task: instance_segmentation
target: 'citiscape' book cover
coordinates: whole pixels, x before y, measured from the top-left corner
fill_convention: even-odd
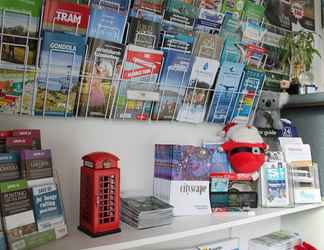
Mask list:
[[[163,51],[150,49],[145,48],[133,45],[128,45],[125,52],[121,74],[121,81],[119,85],[118,96],[117,94],[114,117],[120,119],[130,119],[145,120],[149,119],[153,102],[158,99],[157,86],[156,82],[158,78],[162,64],[163,56]]]
[[[38,115],[71,116],[72,114],[76,98],[81,65],[85,50],[85,37],[56,32],[44,32],[44,36],[42,46],[40,58],[40,70],[37,81],[38,85],[35,109],[35,114]]]
[[[0,69],[0,113],[15,114],[32,114],[33,104],[33,97],[36,78],[36,71],[32,70],[25,71],[17,69]]]
[[[117,90],[120,70],[122,64],[124,49],[124,45],[99,39],[89,38],[88,41],[88,50],[85,63],[85,76],[83,79],[81,88],[79,108],[78,113],[82,116],[88,115],[89,116],[96,116],[109,118],[111,113]]]
[[[161,96],[160,97],[160,101],[155,104],[153,112],[152,119],[161,120],[171,120],[176,119],[179,108],[181,105],[187,86],[189,82],[193,64],[194,58],[191,54],[178,51],[169,50],[165,54],[165,58],[162,70],[160,76],[160,83],[159,88]]]
[[[65,2],[61,0],[49,0],[51,1],[46,1],[44,11],[43,25],[43,29],[49,31],[58,31],[84,35],[87,30],[89,18],[89,9],[88,5],[83,4],[71,3]]]
[[[88,37],[95,38],[113,42],[122,43],[123,38],[127,20],[127,16],[121,13],[114,9],[107,8],[97,5],[92,4],[90,13],[91,17],[88,29]]]

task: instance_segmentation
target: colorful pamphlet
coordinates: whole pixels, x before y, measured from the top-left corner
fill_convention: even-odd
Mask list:
[[[245,2],[245,0],[224,0],[223,3],[222,8],[222,12],[225,13],[229,13],[233,15],[238,18],[241,17],[242,12],[244,8]]]
[[[221,54],[223,49],[224,42],[223,38],[216,34],[209,34],[205,32],[196,32],[195,35],[196,40],[193,54],[198,57],[210,58],[215,60],[220,61]]]
[[[19,160],[19,156],[17,153],[13,152],[14,153],[0,153],[0,181],[7,181],[19,179],[21,175],[20,176]]]
[[[88,51],[85,62],[86,63],[84,72],[85,76],[81,84],[81,89],[79,106],[78,115],[85,116],[85,115],[109,118],[111,114],[117,91],[118,85],[118,80],[122,63],[124,50],[124,46],[120,44],[97,39],[89,38],[88,41]]]
[[[197,11],[196,7],[184,1],[180,0],[167,0],[166,3],[166,7],[164,16],[164,20],[169,23],[176,25],[187,27],[193,27],[195,20],[197,16]]]
[[[76,98],[81,65],[85,50],[85,38],[81,36],[76,36],[68,34],[56,32],[44,32],[44,36],[42,44],[42,48],[40,58],[40,70],[37,81],[38,85],[35,109],[35,115],[71,116],[73,111]]]
[[[0,69],[0,113],[13,114],[26,114],[31,115],[32,113],[33,100],[34,88],[36,79],[36,71],[30,70],[31,71],[4,69]]]
[[[91,4],[93,5],[97,5],[103,7],[116,10],[120,13],[124,15],[126,15],[128,14],[129,6],[131,1],[127,0],[91,0]]]
[[[49,150],[22,150],[20,153],[20,160],[21,160],[20,164],[22,176],[24,179],[29,180],[45,178],[48,178],[53,176],[52,162],[51,155],[51,151]]]
[[[164,1],[162,0],[135,0],[133,6],[134,9],[136,10],[141,9],[155,13],[159,15],[161,15],[163,10],[163,5]]]
[[[240,123],[247,124],[256,107],[258,98],[262,89],[265,78],[265,73],[254,69],[246,69],[239,89],[239,93],[235,95],[235,101],[232,106],[231,115],[227,117],[227,121],[234,121]]]
[[[201,57],[196,57],[193,66],[189,84],[186,91],[184,99],[177,116],[177,120],[186,122],[199,123],[203,121],[205,117],[207,110],[207,101],[210,95],[212,97],[212,91],[210,91],[214,83],[216,75],[219,65],[219,61]]]
[[[14,129],[12,132],[12,136],[15,137],[28,137],[32,139],[32,144],[35,149],[41,149],[41,134],[39,129]]]
[[[163,35],[161,47],[164,50],[174,50],[183,51],[187,53],[191,53],[193,48],[194,40],[193,34],[192,30],[189,30],[185,29],[172,25],[164,24],[163,27]]]
[[[244,9],[243,10],[242,15],[242,19],[245,20],[253,20],[257,22],[261,22],[264,16],[265,8],[263,5],[254,3],[250,1],[245,1]]]
[[[49,0],[51,1],[46,1],[44,11],[43,25],[43,29],[47,31],[55,31],[68,32],[68,33],[85,35],[87,31],[88,24],[89,18],[89,9],[88,5],[84,4],[70,3],[59,0]]]
[[[55,183],[51,183],[46,185],[36,186],[32,188],[33,196],[33,204],[34,212],[38,230],[40,232],[55,228],[61,226],[65,224],[63,208],[62,204],[57,187]]]
[[[123,38],[127,20],[127,16],[121,13],[116,10],[96,5],[92,5],[90,13],[91,17],[88,29],[88,37],[104,40],[118,43],[122,43]]]
[[[159,101],[159,95],[157,92],[157,86],[156,82],[158,78],[162,64],[163,56],[163,51],[149,49],[133,45],[128,45],[125,52],[123,64],[121,72],[121,79],[116,100],[114,118],[123,119],[130,119],[145,120],[149,119],[151,112],[153,101]]]
[[[162,70],[160,76],[160,83],[159,87],[160,93],[160,101],[154,105],[154,111],[153,109],[152,119],[161,120],[174,120],[177,116],[180,107],[191,75],[193,61],[194,59],[192,55],[178,51],[169,50],[165,54],[165,58]]]
[[[139,46],[153,49],[158,47],[159,43],[161,24],[157,22],[153,22],[142,18],[131,17],[129,27],[127,41],[127,43],[133,44]]]
[[[6,138],[6,151],[9,152],[19,152],[25,149],[39,149],[39,148],[34,142],[33,138],[28,136],[22,136],[18,137],[10,137]]]
[[[224,14],[219,12],[216,12],[212,10],[202,8],[200,9],[199,10],[198,16],[196,19],[195,26],[195,30],[202,31],[213,34],[219,34],[222,27],[223,22],[224,18]]]
[[[268,159],[261,169],[261,189],[262,191],[261,196],[262,206],[267,207],[287,207],[293,205],[292,196],[292,191],[291,172],[289,166],[285,162],[282,152],[269,152]]]
[[[24,36],[38,37],[39,25],[41,13],[42,4],[42,0],[32,0],[28,1],[22,0],[17,0],[13,1],[9,0],[2,0],[0,3],[0,18],[5,20],[5,22],[0,22],[0,28],[2,28],[2,24],[4,24],[4,28],[3,33]],[[4,17],[1,16],[4,14]]]
[[[230,109],[231,105],[235,102],[236,93],[238,90],[239,86],[243,73],[245,65],[240,63],[224,62],[221,67],[216,84],[213,96],[211,101],[210,108],[208,115],[208,122],[219,123],[223,123],[227,120],[228,114],[231,114]]]
[[[222,4],[222,0],[211,0],[213,1],[205,0],[199,0],[195,2],[197,3],[196,4],[199,9],[203,9],[201,8],[207,9],[213,11],[220,12],[221,10]]]
[[[16,180],[18,181],[0,182],[1,200],[1,212],[3,217],[4,229],[5,233],[6,233],[9,245],[14,241],[24,236],[32,233],[36,231],[36,227],[35,220],[32,208],[32,197],[31,193],[29,189],[27,189],[27,184],[26,180]]]

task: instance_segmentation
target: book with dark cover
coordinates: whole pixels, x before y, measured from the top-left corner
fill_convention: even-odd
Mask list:
[[[59,32],[44,32],[40,57],[40,70],[37,81],[38,85],[35,107],[35,115],[71,116],[73,111],[77,93],[82,60],[85,50],[85,37],[81,36],[76,36]]]
[[[209,34],[205,32],[196,32],[195,34],[196,40],[193,54],[196,56],[201,57],[213,59],[219,61],[220,61],[221,53],[223,49],[224,42],[223,38],[215,34]]]
[[[167,0],[166,3],[166,7],[164,16],[164,20],[169,23],[176,25],[187,27],[193,27],[195,19],[197,16],[197,11],[196,7],[181,0]]]
[[[114,9],[106,8],[96,5],[92,5],[90,13],[91,16],[88,29],[88,36],[92,38],[100,39],[104,40],[118,43],[122,43],[124,35],[125,27],[126,27],[127,15],[121,13]]]
[[[41,133],[39,129],[14,129],[12,132],[12,136],[15,137],[28,137],[32,138],[33,144],[33,146],[37,149],[41,149]]]
[[[44,178],[52,177],[53,175],[51,152],[50,150],[22,150],[20,153],[21,165],[21,169],[22,177],[27,180],[39,179]]]
[[[85,35],[87,31],[88,24],[89,18],[89,9],[88,5],[84,4],[71,3],[65,2],[61,0],[49,0],[51,1],[46,1],[44,11],[43,25],[43,29],[47,31],[55,31],[68,32],[68,33]]]
[[[4,225],[4,229],[6,233],[9,244],[14,241],[28,234],[30,234],[36,231],[36,227],[35,220],[32,208],[32,196],[30,191],[27,187],[27,183],[26,180],[16,180],[18,181],[0,182],[0,190],[1,210],[3,218]]]
[[[31,137],[25,136],[21,136],[19,137],[10,137],[6,139],[6,151],[9,152],[19,152],[24,149],[38,149],[37,145],[35,145],[33,140]]]
[[[183,100],[184,94],[190,78],[194,58],[191,54],[178,51],[169,50],[165,54],[165,58],[164,62],[163,67],[160,74],[160,82],[159,89],[161,94],[160,97],[160,101],[155,104],[153,112],[152,119],[163,120],[172,120],[176,118],[178,113],[179,108]]]
[[[265,7],[265,16],[268,22],[272,25],[280,27],[286,29],[291,30],[292,28],[291,15],[291,1],[281,1],[267,0],[263,0],[263,4]]]
[[[104,117],[109,118],[112,110],[118,86],[118,81],[123,58],[124,49],[124,45],[98,39],[89,38],[88,43],[88,51],[85,62],[85,76],[83,79],[81,88],[79,108],[79,115],[83,116],[87,115],[92,116]]]
[[[280,81],[285,80],[289,80],[289,76],[285,74],[281,74],[272,72],[267,72],[266,70],[266,78],[264,83],[263,90],[268,90],[277,92],[281,92]]]
[[[37,225],[38,231],[42,232],[47,230],[52,229],[65,224],[63,207],[62,204],[57,187],[55,183],[51,183],[43,185],[32,187],[33,199],[33,205],[35,217]]]
[[[157,22],[152,22],[148,20],[146,20],[142,18],[131,17],[130,20],[129,28],[128,32],[127,43],[133,44],[142,47],[150,48],[153,49],[158,47],[159,43],[160,32],[161,28],[161,24]]]
[[[19,179],[21,177],[19,165],[19,157],[18,153],[13,153],[0,153],[0,181],[7,181]]]
[[[157,100],[156,96],[157,94],[157,86],[156,82],[160,73],[160,70],[162,66],[163,55],[163,51],[150,49],[128,44],[125,54],[121,74],[121,81],[119,85],[118,93],[116,99],[114,118],[121,119],[128,119],[145,120],[149,119],[151,112],[153,101]]]

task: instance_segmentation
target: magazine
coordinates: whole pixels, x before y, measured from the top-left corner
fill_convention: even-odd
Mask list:
[[[196,15],[197,17],[197,11],[196,7],[184,1],[180,0],[167,0],[166,3],[166,7],[165,11],[164,18],[165,21],[174,25],[178,25],[183,27],[193,27],[195,20]]]
[[[198,17],[196,19],[195,26],[195,30],[202,31],[212,34],[219,34],[222,27],[223,22],[224,18],[224,14],[222,13],[207,9],[201,8],[199,11]]]
[[[221,37],[215,34],[209,34],[205,32],[196,32],[195,35],[196,40],[193,54],[198,57],[210,58],[215,60],[220,61],[221,53],[223,49],[224,39]]]

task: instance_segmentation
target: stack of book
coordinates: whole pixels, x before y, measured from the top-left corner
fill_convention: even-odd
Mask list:
[[[173,207],[170,205],[160,200],[153,196],[142,196],[138,197],[130,197],[121,199],[121,217],[122,221],[138,229],[142,229],[171,224],[172,220],[172,213]]]

